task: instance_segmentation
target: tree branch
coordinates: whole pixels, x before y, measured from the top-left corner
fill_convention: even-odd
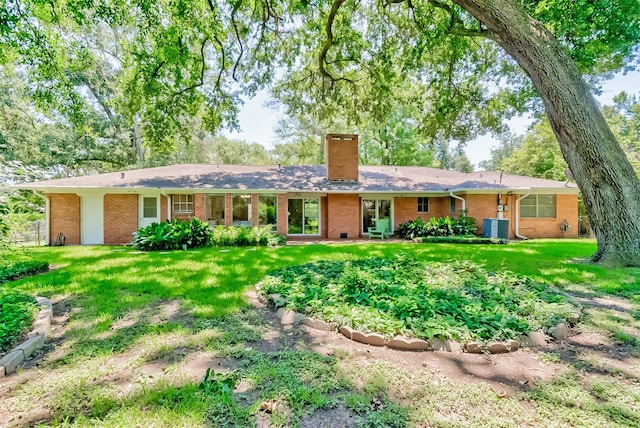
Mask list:
[[[237,57],[233,67],[232,74],[233,79],[237,82],[238,80],[236,76],[236,71],[243,56],[244,52],[244,47],[238,31],[237,23],[235,19],[235,15],[238,9],[239,2],[234,5],[231,15],[232,24],[237,41],[240,47],[240,51],[238,57]]]
[[[176,97],[203,85],[204,83],[204,75],[206,67],[206,61],[205,54],[204,49],[205,51],[206,43],[210,40],[207,36],[203,40],[200,48],[201,62],[199,81],[194,84],[190,86],[185,88],[178,92],[173,94],[170,101],[173,101]]]
[[[468,37],[479,37],[488,39],[495,40],[494,35],[489,31],[485,29],[479,28],[481,29],[471,29],[464,27],[451,26],[447,31],[451,34]]]
[[[328,64],[326,57],[333,44],[333,37],[332,28],[335,18],[340,7],[347,0],[334,0],[333,4],[327,19],[325,30],[327,37],[319,58],[318,64],[320,73],[322,77],[328,79],[333,83],[342,80],[353,83],[352,80],[345,78],[336,78],[327,71],[325,65]]]

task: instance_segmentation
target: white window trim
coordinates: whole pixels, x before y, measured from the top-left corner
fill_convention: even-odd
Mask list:
[[[194,214],[194,195],[190,194],[172,194],[172,198],[173,214]],[[176,206],[180,207],[183,205],[186,207],[191,206],[191,210],[177,209]],[[181,197],[183,197],[187,200],[184,201],[180,200]],[[188,200],[190,197],[190,201]]]

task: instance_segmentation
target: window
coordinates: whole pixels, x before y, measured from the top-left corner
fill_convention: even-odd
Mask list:
[[[556,218],[556,195],[548,195],[534,194],[521,199],[520,202],[520,216],[530,218]]]
[[[157,201],[157,197],[143,197],[143,218],[157,218],[158,216]]]
[[[224,195],[208,195],[206,201],[206,212],[207,222],[212,226],[220,225],[224,225],[225,203],[225,199]]]
[[[233,226],[251,226],[251,195],[234,195],[232,203],[233,219]]]
[[[273,225],[275,230],[277,227],[277,195],[260,195],[258,200],[259,204],[258,210],[259,218],[258,225]]]
[[[173,195],[172,200],[173,198],[173,209],[174,213],[179,214],[193,214],[193,195]]]
[[[452,197],[450,197],[450,211],[451,213],[455,213],[456,211],[456,198]]]
[[[427,197],[418,197],[418,212],[423,213],[425,213],[429,211],[429,198]]]

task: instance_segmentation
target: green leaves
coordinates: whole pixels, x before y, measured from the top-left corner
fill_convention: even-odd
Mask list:
[[[31,296],[13,291],[0,288],[0,351],[6,351],[22,334],[27,332],[30,328],[37,311],[37,307],[35,299]]]
[[[490,273],[470,262],[422,263],[411,257],[401,255],[393,259],[373,258],[344,262],[320,262],[291,267],[271,274],[260,283],[261,289],[266,295],[279,294],[287,299],[287,308],[366,331],[375,331],[390,337],[401,334],[428,339],[438,336],[463,340],[488,340],[511,339],[533,330],[556,325],[559,321],[575,317],[577,310],[564,296],[542,285],[508,272]]]

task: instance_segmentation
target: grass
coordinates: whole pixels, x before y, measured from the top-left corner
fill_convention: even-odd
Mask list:
[[[265,336],[272,328],[246,301],[242,294],[271,271],[310,262],[352,260],[368,257],[391,258],[401,250],[424,262],[471,261],[492,271],[509,270],[582,297],[617,295],[632,307],[626,311],[603,308],[588,311],[581,327],[606,332],[613,342],[629,350],[629,361],[637,361],[640,324],[640,269],[606,269],[581,262],[596,250],[593,241],[547,240],[516,243],[505,246],[394,243],[357,245],[309,245],[275,248],[233,248],[137,254],[129,249],[110,247],[32,248],[11,257],[31,258],[51,263],[53,271],[7,284],[13,289],[54,299],[57,316],[66,317],[66,331],[38,368],[32,368],[17,376],[10,390],[0,394],[0,407],[16,417],[11,423],[50,426],[253,426],[258,419],[268,417],[275,426],[297,426],[322,412],[341,411],[355,418],[359,427],[414,426],[428,421],[429,426],[638,426],[640,407],[640,365],[622,370],[611,361],[580,354],[568,359],[549,355],[546,364],[565,366],[557,375],[511,397],[503,397],[487,386],[456,382],[427,369],[409,369],[400,364],[357,357],[347,349],[325,356],[312,351],[297,329],[274,339]],[[202,378],[211,363],[218,379],[232,378],[235,386],[232,394],[202,386]]]

